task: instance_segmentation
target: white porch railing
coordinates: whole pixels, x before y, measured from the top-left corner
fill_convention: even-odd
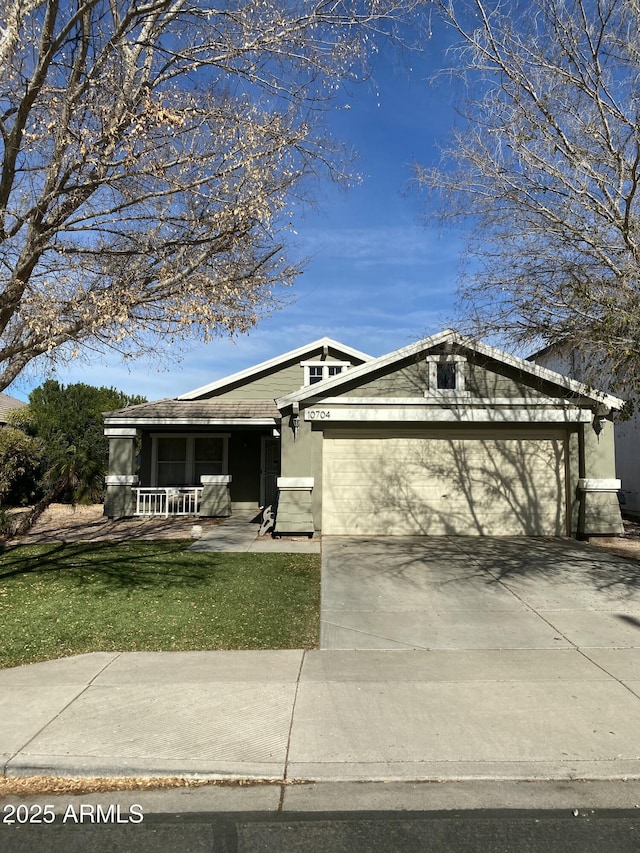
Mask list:
[[[202,491],[202,487],[141,487],[132,489],[136,496],[136,506],[135,515],[143,517],[154,517],[185,516],[198,515]]]

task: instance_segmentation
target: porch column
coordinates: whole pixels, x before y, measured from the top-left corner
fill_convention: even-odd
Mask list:
[[[284,534],[313,535],[314,529],[312,506],[312,494],[314,483],[314,477],[277,477],[278,499],[274,534]]]
[[[135,474],[135,441],[140,432],[135,428],[105,428],[104,433],[109,439],[109,467],[106,479],[106,490],[104,508],[104,514],[113,519],[124,518],[133,516],[135,512],[135,497],[132,488],[138,484],[138,478]]]
[[[231,475],[202,475],[201,482],[203,489],[200,503],[199,516],[204,517],[227,517],[231,515],[231,509],[230,486],[232,479]]]
[[[618,479],[595,479],[581,478],[578,483],[582,504],[581,533],[586,536],[604,535],[609,536],[622,534],[623,530],[618,495],[622,482]]]
[[[624,531],[617,493],[621,486],[621,481],[615,477],[614,426],[610,415],[602,414],[596,409],[592,423],[583,425],[584,450],[583,473],[578,482],[579,515],[578,536],[585,537],[602,535],[607,536],[619,535]]]

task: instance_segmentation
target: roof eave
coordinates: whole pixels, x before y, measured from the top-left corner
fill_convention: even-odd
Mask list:
[[[422,351],[426,351],[448,341],[515,368],[536,377],[550,382],[570,392],[613,410],[619,411],[624,405],[624,400],[593,388],[548,369],[532,363],[491,346],[477,341],[469,336],[464,336],[450,328],[441,332],[368,362],[336,376],[275,399],[276,406],[281,410],[296,402],[301,402],[317,396],[375,372],[382,368],[390,366]]]
[[[126,418],[121,417],[105,420],[104,428],[125,426],[138,427],[144,429],[155,426],[240,426],[269,427],[278,426],[280,419],[275,417],[213,417],[209,418],[203,417],[186,418],[182,417]]]

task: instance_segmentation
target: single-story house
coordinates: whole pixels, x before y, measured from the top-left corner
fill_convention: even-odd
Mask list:
[[[327,337],[175,398],[105,413],[105,433],[110,439],[110,461],[104,512],[111,517],[162,514],[228,515],[240,508],[273,508],[276,534],[424,534],[569,536],[612,535],[622,531],[615,476],[612,414],[622,408],[624,401],[544,368],[448,330],[375,359]]]
[[[636,409],[630,417],[614,417],[615,455],[615,476],[622,482],[618,496],[623,513],[634,518],[640,518],[640,411]],[[598,365],[598,385],[609,391],[610,378],[615,374],[598,360],[589,357],[582,351],[559,344],[548,346],[529,356],[528,360],[583,382],[591,378],[594,363]]]

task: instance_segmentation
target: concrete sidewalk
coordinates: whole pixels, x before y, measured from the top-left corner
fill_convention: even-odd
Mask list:
[[[320,782],[498,780],[640,779],[640,649],[548,649],[436,651],[266,651],[94,654],[0,671],[0,752],[3,772],[8,775],[195,775],[218,779],[313,780]]]

